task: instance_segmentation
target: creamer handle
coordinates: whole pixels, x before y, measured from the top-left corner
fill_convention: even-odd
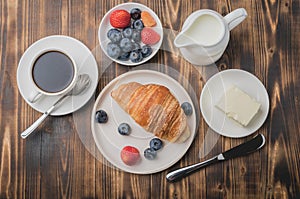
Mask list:
[[[247,13],[245,9],[243,8],[239,8],[235,10],[225,16],[224,18],[228,25],[229,29],[230,30],[231,30],[241,23],[247,16]]]

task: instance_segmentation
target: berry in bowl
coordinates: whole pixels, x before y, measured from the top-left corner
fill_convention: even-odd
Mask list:
[[[149,8],[141,4],[135,3],[124,3],[113,8],[105,14],[100,24],[98,34],[100,45],[105,54],[114,61],[120,64],[130,66],[135,66],[146,62],[152,58],[158,51],[162,43],[163,37],[163,31],[161,22],[157,15]]]

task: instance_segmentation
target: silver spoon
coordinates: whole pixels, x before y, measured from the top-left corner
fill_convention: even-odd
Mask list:
[[[64,95],[60,98],[46,111],[44,113],[39,119],[34,122],[31,126],[21,133],[21,137],[24,139],[30,135],[45,119],[63,100],[72,95],[78,95],[82,93],[90,84],[90,80],[89,75],[85,74],[81,74],[83,75],[79,75],[78,79],[73,89],[68,93]]]

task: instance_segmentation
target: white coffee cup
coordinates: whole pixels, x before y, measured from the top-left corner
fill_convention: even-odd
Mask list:
[[[75,85],[78,75],[78,71],[76,63],[72,57],[65,51],[61,49],[55,48],[48,48],[42,50],[35,55],[30,63],[29,73],[29,77],[35,89],[29,94],[28,101],[32,103],[36,102],[42,95],[49,96],[55,96],[67,94]]]

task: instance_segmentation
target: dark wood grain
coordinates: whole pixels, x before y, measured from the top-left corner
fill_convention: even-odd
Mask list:
[[[185,20],[193,11],[206,8],[216,10],[224,16],[236,8],[243,7],[247,10],[249,16],[245,21],[231,32],[231,39],[223,56],[216,63],[219,70],[234,68],[246,70],[257,76],[267,88],[270,100],[270,111],[266,122],[258,131],[266,136],[266,146],[259,152],[208,167],[174,184],[166,182],[165,177],[168,172],[177,168],[198,162],[239,144],[250,138],[233,139],[220,136],[212,150],[207,152],[207,156],[199,158],[199,151],[202,146],[208,127],[200,115],[199,128],[194,141],[184,157],[169,169],[152,175],[138,175],[126,173],[111,167],[104,161],[99,161],[86,149],[78,135],[74,119],[79,113],[58,117],[49,117],[33,136],[25,140],[20,139],[20,132],[25,129],[41,115],[25,103],[18,90],[16,75],[19,60],[27,48],[36,41],[46,36],[55,34],[71,36],[83,42],[94,54],[98,63],[101,77],[96,92],[96,96],[110,80],[131,69],[114,63],[104,71],[100,67],[104,59],[100,51],[97,33],[100,21],[107,11],[124,1],[84,0],[55,0],[51,1],[41,0],[1,0],[0,9],[0,119],[0,198],[300,198],[300,134],[299,130],[300,118],[300,58],[300,1],[287,0],[283,1],[274,0],[270,1],[227,1],[207,0],[181,1],[169,0],[137,1],[153,9],[159,16],[169,36],[164,41],[165,49],[170,49],[175,52],[171,35],[175,36],[182,26]],[[156,69],[171,75],[172,70],[178,71],[190,84],[191,88],[180,78],[176,79],[188,90],[194,90],[198,101],[202,89],[209,76],[207,67],[194,67],[179,56],[162,49],[150,62],[161,64]],[[79,111],[89,111],[93,105],[92,101]],[[80,122],[89,124],[89,118],[82,118]],[[88,124],[85,129],[90,130]],[[90,146],[95,150],[96,146]]]

